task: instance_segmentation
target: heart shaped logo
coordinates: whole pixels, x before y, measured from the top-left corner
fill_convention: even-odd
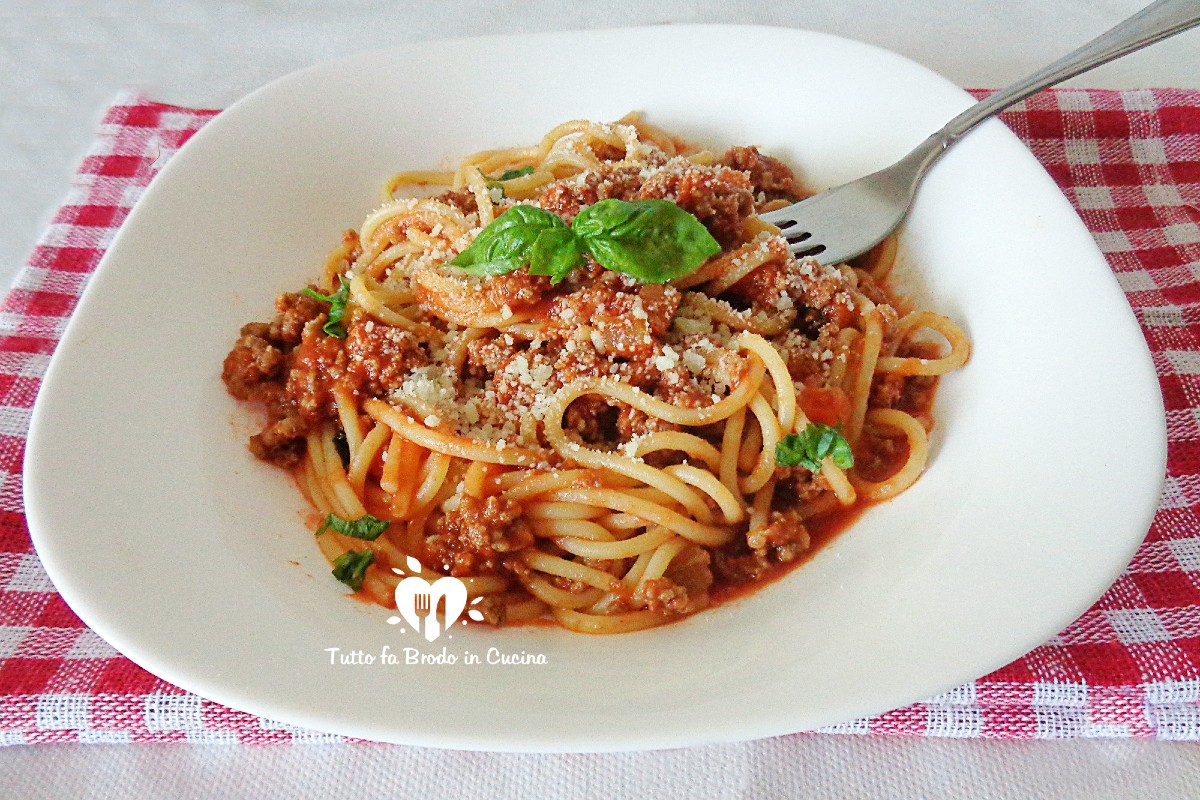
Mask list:
[[[421,577],[411,576],[400,581],[395,590],[395,598],[397,609],[403,620],[423,635],[426,640],[432,642],[458,621],[467,604],[467,591],[463,582],[456,578],[442,576],[432,583]],[[438,618],[439,605],[443,604],[444,628]],[[410,569],[420,571],[419,563],[414,568],[410,558]]]

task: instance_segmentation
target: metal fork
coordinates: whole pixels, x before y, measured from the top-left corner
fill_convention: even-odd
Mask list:
[[[863,253],[879,243],[904,220],[924,174],[945,151],[979,123],[1028,96],[1095,67],[1200,24],[1200,0],[1159,0],[1063,58],[1018,82],[991,95],[957,116],[894,165],[852,182],[836,187],[784,208],[761,214],[761,218],[779,227],[792,252],[798,256],[812,256],[823,264],[839,264]]]

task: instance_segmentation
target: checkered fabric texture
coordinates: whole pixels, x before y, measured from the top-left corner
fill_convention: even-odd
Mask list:
[[[1200,740],[1200,90],[1059,90],[1045,92],[1001,116],[1044,165],[1084,219],[1121,283],[1153,353],[1166,404],[1170,472],[1152,528],[1127,570],[1090,610],[1054,638],[1005,668],[925,702],[825,729],[824,733],[1003,738],[1144,737],[1174,740]],[[0,743],[85,742],[273,742],[342,741],[339,737],[298,729],[227,708],[183,691],[133,665],[82,624],[50,584],[30,543],[21,500],[22,460],[30,410],[44,371],[77,300],[115,232],[159,167],[217,111],[184,109],[125,94],[108,111],[66,198],[0,311]]]

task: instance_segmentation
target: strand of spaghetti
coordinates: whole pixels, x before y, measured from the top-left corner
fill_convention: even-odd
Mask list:
[[[393,431],[383,457],[383,465],[379,480],[379,487],[389,494],[399,493],[402,474],[406,477],[413,474],[412,469],[401,470],[402,465],[415,465],[415,459],[411,462],[404,460],[404,452],[409,441]]]
[[[519,556],[524,563],[531,568],[541,572],[585,583],[605,591],[613,591],[620,579],[611,574],[579,562],[574,562],[530,548],[521,551]]]
[[[327,425],[320,434],[320,443],[324,451],[326,472],[329,485],[347,514],[346,519],[357,519],[365,515],[366,511],[362,504],[361,500],[347,480],[345,471],[333,440],[334,436],[332,425]]]
[[[719,255],[717,259],[724,261],[725,266],[711,283],[705,286],[704,293],[714,296],[720,295],[755,270],[768,263],[780,261],[785,263],[792,259],[787,243],[781,238],[777,236],[755,239],[735,249]]]
[[[453,188],[460,188],[465,185],[468,171],[473,167],[485,172],[490,172],[504,166],[530,161],[540,160],[539,149],[537,145],[525,147],[487,150],[479,151],[468,156],[462,160],[454,175]]]
[[[352,230],[348,230],[343,233],[342,241],[332,250],[327,258],[322,271],[321,289],[327,293],[333,292],[337,276],[344,273],[349,269],[351,260],[350,256],[359,244],[357,232]]]
[[[832,456],[826,456],[821,463],[821,473],[842,506],[849,506],[854,504],[857,498],[857,493],[847,475],[833,460]]]
[[[409,184],[419,186],[449,186],[453,180],[453,173],[440,171],[426,170],[413,170],[398,173],[394,175],[383,185],[381,194],[383,203],[393,202],[395,191],[399,186]]]
[[[338,383],[334,385],[332,392],[335,402],[336,412],[346,439],[347,447],[350,453],[354,453],[361,445],[364,437],[364,433],[358,415],[357,405],[351,392],[342,384]]]
[[[858,371],[853,380],[853,386],[850,392],[852,413],[846,429],[848,439],[852,444],[857,440],[861,433],[869,399],[871,385],[882,342],[882,328],[878,313],[873,306],[863,316],[864,327],[862,336]]]
[[[555,608],[574,609],[593,604],[604,595],[604,591],[591,586],[580,592],[570,592],[554,586],[544,579],[537,576],[531,576],[521,581],[523,586],[534,596],[548,605]]]
[[[611,531],[616,532],[625,532],[641,528],[646,526],[646,522],[638,517],[622,512],[615,512],[604,514],[596,518],[599,524]]]
[[[768,524],[770,510],[777,481],[772,477],[754,496],[748,529],[749,532],[760,530]]]
[[[731,524],[741,521],[745,514],[743,506],[738,497],[724,485],[712,472],[687,465],[672,465],[665,468],[666,472],[688,484],[702,490],[716,503],[724,516],[726,522]]]
[[[546,440],[565,458],[587,467],[607,469],[634,479],[664,492],[693,513],[703,518],[709,513],[701,498],[683,482],[651,466],[623,455],[592,449],[567,439],[562,427],[562,418],[567,407],[579,397],[592,393],[614,397],[647,413],[676,422],[687,420],[715,421],[735,411],[738,403],[744,404],[749,393],[748,386],[760,383],[765,370],[759,361],[752,357],[751,377],[758,380],[745,381],[722,400],[704,409],[680,409],[661,401],[630,385],[603,379],[580,379],[556,392],[548,404],[543,422]]]
[[[301,478],[299,484],[313,506],[322,514],[329,514],[333,509],[314,467],[311,450],[307,450],[299,471]]]
[[[736,493],[740,492],[738,471],[739,463],[739,458],[746,415],[746,409],[742,408],[726,420],[722,436],[721,459],[719,469],[720,480],[731,492]]]
[[[638,583],[638,590],[643,590],[648,581],[657,579],[662,577],[672,561],[689,543],[686,539],[677,536],[670,539],[658,547],[653,553]]]
[[[868,481],[852,473],[851,480],[860,495],[871,500],[883,500],[901,493],[915,482],[924,469],[928,458],[928,435],[921,423],[906,412],[895,409],[872,409],[867,415],[867,422],[873,426],[889,427],[901,431],[906,437],[909,447],[909,455],[902,467],[890,477],[880,482]]]
[[[781,426],[771,406],[761,394],[756,395],[750,404],[750,409],[757,421],[762,437],[762,445],[758,462],[753,471],[740,481],[741,494],[752,494],[762,488],[773,475],[777,465],[775,459],[776,447],[781,437]]]
[[[325,463],[325,454],[321,439],[319,430],[314,430],[306,434],[306,452],[313,470],[313,481],[319,492],[325,497],[330,512],[347,519],[346,512],[337,496],[332,490],[331,483]]]
[[[639,555],[632,566],[628,570],[622,580],[624,588],[631,592],[638,586],[648,566],[653,555],[653,551],[649,551]],[[659,527],[655,527],[650,530],[665,530]]]
[[[483,498],[487,496],[486,491],[490,471],[496,466],[485,462],[476,461],[471,463],[466,472],[463,482],[463,493],[476,498]]]
[[[372,418],[384,423],[399,434],[431,451],[467,460],[509,465],[527,465],[539,462],[544,458],[542,452],[515,446],[500,447],[444,431],[431,429],[413,420],[382,400],[371,398],[363,402],[363,408]]]
[[[779,424],[784,433],[799,429],[797,422],[797,404],[795,386],[789,370],[776,348],[760,336],[753,334],[742,334],[738,344],[758,356],[763,362],[774,386],[774,404],[777,410]]]
[[[451,343],[447,349],[445,363],[456,373],[461,373],[468,353],[468,345],[472,342],[485,336],[489,332],[484,328],[469,328],[455,334]]]
[[[555,618],[563,627],[576,632],[598,634],[609,634],[626,633],[658,626],[663,624],[669,619],[665,615],[646,610],[615,614],[600,615],[588,614],[561,608],[552,608],[551,610]]]
[[[896,323],[895,330],[896,340],[901,341],[918,328],[928,328],[936,331],[946,338],[951,348],[950,353],[940,358],[928,359],[910,357],[880,356],[876,368],[878,372],[908,376],[923,375],[941,375],[960,369],[969,358],[970,344],[960,327],[946,317],[927,311],[911,312]]]
[[[735,309],[726,302],[697,292],[690,292],[685,295],[688,302],[699,307],[701,313],[735,330],[746,331],[768,337],[778,335],[789,329],[797,316],[796,309],[774,310],[770,315],[761,311],[740,311]]]
[[[640,138],[645,140],[660,148],[669,159],[678,154],[676,143],[672,137],[660,128],[644,121],[638,112],[630,112],[617,120],[615,124],[624,124],[634,126]]]
[[[351,450],[352,456],[347,476],[348,481],[358,497],[364,496],[364,489],[368,469],[377,457],[385,442],[392,433],[388,427],[380,423],[376,423],[368,434],[362,440],[358,448]]]
[[[429,325],[414,320],[389,308],[375,296],[366,283],[367,279],[363,274],[355,273],[350,278],[350,297],[354,303],[368,314],[388,325],[410,331],[428,341],[439,341],[442,337],[441,332]]]
[[[426,510],[434,504],[445,480],[452,460],[450,456],[441,453],[431,452],[425,463],[425,473],[417,490],[410,512],[414,513],[419,510]]]
[[[608,560],[631,558],[656,548],[664,542],[676,536],[671,531],[660,528],[653,528],[645,533],[620,541],[607,542],[568,537],[563,537],[555,540],[559,547],[571,554],[584,558]]]
[[[557,501],[570,502],[622,511],[667,528],[699,544],[710,547],[719,546],[729,541],[733,535],[732,531],[701,524],[662,506],[629,495],[622,491],[602,489],[565,489],[552,493],[549,498]]]
[[[737,460],[737,466],[740,471],[748,473],[754,469],[758,462],[762,451],[762,435],[757,418],[753,414],[748,414],[742,437],[741,444]]]
[[[424,552],[424,532],[430,512],[428,507],[414,512],[403,532],[403,547],[407,553],[422,561]]]
[[[845,383],[849,360],[854,341],[860,334],[855,328],[843,328],[835,339],[833,350],[834,356],[830,363],[829,375],[826,383],[827,387],[836,387],[841,388]]]
[[[720,470],[721,452],[710,443],[693,434],[679,431],[657,431],[637,438],[633,456],[639,458],[649,453],[665,450],[679,451],[701,461],[713,471]]]
[[[564,410],[578,397],[588,394],[598,394],[627,404],[648,415],[664,421],[687,426],[698,427],[723,420],[748,404],[758,389],[765,374],[765,366],[756,356],[751,355],[747,376],[726,396],[712,405],[696,408],[685,408],[667,403],[630,384],[607,377],[578,379],[556,392],[547,407],[547,428],[555,422],[555,409]],[[561,433],[561,417],[555,427]]]
[[[540,519],[533,522],[533,528],[535,535],[549,538],[566,537],[602,542],[611,542],[616,540],[613,534],[602,525],[588,520],[578,519]]]
[[[466,173],[467,187],[474,195],[478,212],[480,228],[485,227],[491,223],[495,217],[494,206],[489,189],[486,178],[481,170],[477,168]]]
[[[360,241],[364,244],[372,240],[375,234],[387,223],[392,223],[394,228],[402,224],[419,223],[431,231],[441,224],[443,232],[451,242],[468,231],[468,226],[462,211],[451,205],[429,198],[407,198],[389,201],[366,217],[359,231]]]
[[[895,265],[898,251],[898,237],[894,234],[885,238],[871,253],[871,259],[872,263],[868,271],[874,281],[884,281]]]
[[[486,299],[481,292],[455,277],[440,273],[437,266],[430,266],[413,272],[412,279],[422,300],[429,312],[445,321],[466,328],[502,328],[527,321],[533,316],[529,311],[519,313]]]
[[[399,454],[397,458],[397,479],[395,488],[390,497],[389,505],[395,518],[406,518],[416,503],[416,492],[419,487],[420,469],[426,460],[428,453],[418,444],[405,440],[393,432],[393,440],[400,440]]]
[[[571,469],[537,473],[524,478],[520,482],[503,492],[504,498],[513,501],[520,501],[535,497],[546,492],[586,482],[597,484],[601,483],[601,471],[586,469]]]
[[[620,490],[630,496],[668,507],[679,504],[698,522],[710,526],[713,522],[713,513],[700,494],[690,489],[685,481],[678,482],[687,489],[686,502],[681,500],[654,486],[647,486],[627,488]],[[664,478],[668,479],[676,477],[665,470],[660,470]]]
[[[562,520],[593,519],[603,515],[603,509],[589,504],[572,502],[538,501],[524,507],[524,516],[532,520]]]
[[[342,544],[338,538],[331,535],[323,535],[315,537],[319,548],[324,556],[331,562],[344,555],[347,550]]]

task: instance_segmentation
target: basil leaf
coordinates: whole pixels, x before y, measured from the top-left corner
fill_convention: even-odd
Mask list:
[[[506,170],[505,172],[501,174],[497,180],[501,181],[505,181],[531,174],[535,171],[533,166],[527,166],[522,168]]]
[[[842,435],[840,429],[820,423],[810,422],[801,433],[788,434],[776,444],[776,465],[786,467],[801,466],[816,474],[820,472],[823,459],[830,456],[837,466],[843,469],[850,469],[854,463],[854,456],[849,443]]]
[[[472,244],[449,263],[472,275],[485,276],[504,274],[520,268],[529,262],[534,244],[543,231],[556,228],[567,229],[566,224],[555,214],[533,206],[517,205],[507,210],[481,231]]]
[[[329,529],[341,534],[362,540],[373,541],[379,537],[390,525],[389,521],[378,519],[370,514],[366,514],[354,520],[346,520],[334,514],[330,513],[314,534],[319,536]]]
[[[333,563],[332,573],[335,578],[355,591],[361,590],[366,570],[374,562],[375,556],[373,550],[368,549],[360,551],[348,551],[337,558]]]
[[[542,231],[535,241],[530,254],[529,275],[546,275],[551,277],[551,284],[557,284],[571,271],[585,263],[582,245],[578,238],[569,228],[550,228]]]
[[[345,313],[345,309],[349,296],[349,284],[338,274],[340,288],[334,295],[324,295],[310,288],[304,289],[304,294],[318,300],[330,303],[330,309],[323,330],[326,334],[344,340],[347,336],[347,332],[342,321]]]
[[[572,225],[572,229],[596,260],[605,268],[630,275],[645,283],[664,283],[693,271],[706,259],[720,252],[721,247],[702,224],[695,217],[672,202],[660,199],[629,201],[605,199],[580,211]]]

